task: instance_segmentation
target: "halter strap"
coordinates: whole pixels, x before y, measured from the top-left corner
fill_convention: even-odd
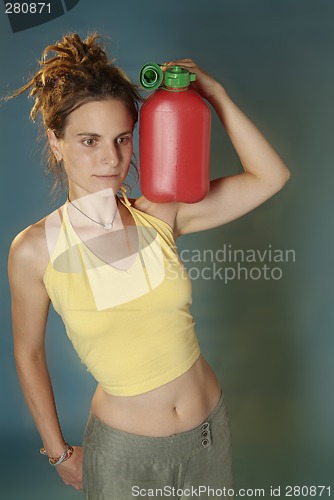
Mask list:
[[[132,205],[131,204],[127,197],[125,193],[126,193],[127,189],[126,186],[122,185],[120,188],[120,192],[121,191],[124,202],[128,207]]]

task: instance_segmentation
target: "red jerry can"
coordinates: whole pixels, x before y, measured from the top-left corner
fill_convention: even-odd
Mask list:
[[[211,113],[208,106],[196,91],[190,88],[190,82],[195,80],[196,75],[178,66],[169,67],[163,72],[160,66],[154,63],[149,63],[142,68],[140,76],[141,85],[145,88],[157,89],[146,99],[140,110],[139,133],[139,152],[140,184],[142,194],[152,202],[177,202],[194,203],[199,201],[207,195],[209,189],[210,173],[210,151]]]

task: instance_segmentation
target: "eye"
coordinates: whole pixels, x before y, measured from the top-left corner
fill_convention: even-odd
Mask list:
[[[122,136],[124,137],[120,137],[116,139],[117,144],[121,145],[125,145],[129,143],[130,139],[130,137],[128,136]]]
[[[88,138],[86,139],[85,139],[81,142],[86,146],[91,147],[96,145],[97,144],[97,140],[93,138]]]

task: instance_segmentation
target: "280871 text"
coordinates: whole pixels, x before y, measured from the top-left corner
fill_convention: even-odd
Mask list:
[[[284,497],[318,497],[316,498],[323,497],[331,497],[331,487],[327,486],[317,485],[318,486],[313,485],[307,486],[309,485],[288,485],[284,487],[284,491],[282,486],[275,487],[271,486],[270,491],[270,496],[275,497],[279,496],[284,495]]]
[[[26,2],[22,3],[6,3],[5,6],[6,10],[6,14],[40,14],[46,10],[49,15],[51,12],[51,3],[30,3]]]

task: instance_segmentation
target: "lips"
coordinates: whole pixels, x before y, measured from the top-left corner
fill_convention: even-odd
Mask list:
[[[96,177],[102,179],[111,179],[117,177],[119,177],[120,174],[114,174],[110,175],[93,175]]]

